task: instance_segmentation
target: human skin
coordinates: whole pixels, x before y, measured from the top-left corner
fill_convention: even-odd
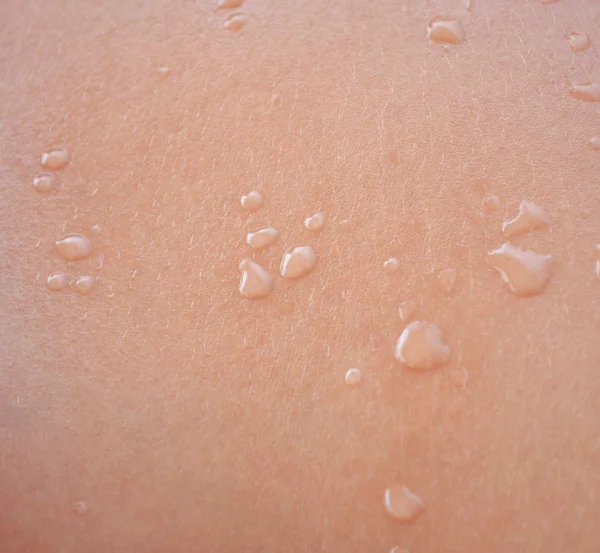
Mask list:
[[[230,13],[206,1],[175,0],[81,2],[4,0],[0,52],[2,141],[0,243],[0,550],[4,553],[389,551],[394,545],[414,552],[597,552],[599,505],[600,283],[594,275],[593,247],[600,239],[600,153],[587,147],[589,138],[600,133],[599,104],[578,101],[567,94],[571,81],[599,81],[600,5],[592,0],[538,2],[479,0],[469,13],[462,2],[246,2],[240,9],[249,19],[238,33],[222,27]],[[553,256],[554,275],[544,292],[524,299],[513,295],[486,262],[486,253],[505,242],[500,226],[514,217],[523,198],[543,206],[551,215],[550,227],[514,238],[518,246]],[[426,372],[403,369],[394,358],[394,345],[403,328],[397,307],[408,297],[419,303],[415,318],[437,323],[452,351],[448,365]],[[423,499],[427,508],[417,520],[403,525],[386,514],[383,498],[387,486],[402,483]],[[275,289],[265,300],[245,300],[239,293],[239,262],[250,256],[274,277]],[[58,189],[43,195],[31,186],[43,153],[56,145],[70,149],[72,161],[56,174]],[[314,271],[297,281],[283,280],[278,272],[283,253],[294,244],[311,244],[320,259]],[[440,14],[461,19],[467,41],[447,49],[427,40],[427,22]],[[65,232],[81,232],[95,247],[88,259],[67,264],[55,251],[54,241]],[[89,296],[47,290],[44,280],[54,271],[98,277]],[[246,234],[266,225],[280,230],[279,241],[256,253],[245,244]],[[448,296],[436,286],[435,274],[446,267],[457,269],[456,287]],[[584,52],[572,53],[566,38],[571,31],[588,32],[593,45]],[[253,215],[242,211],[239,198],[256,188],[265,202]],[[309,233],[302,221],[320,209],[327,217],[322,232]],[[498,196],[500,206],[483,221],[479,215],[486,193]],[[362,382],[349,388],[343,377],[352,366],[362,369]],[[402,262],[397,274],[385,274],[382,263],[392,255]]]

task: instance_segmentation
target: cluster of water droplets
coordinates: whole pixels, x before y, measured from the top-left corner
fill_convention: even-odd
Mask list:
[[[225,29],[233,32],[241,30],[246,24],[248,20],[248,16],[244,13],[240,12],[236,12],[228,16],[224,22],[223,25]],[[218,0],[217,5],[217,10],[235,10],[243,6],[244,0]]]

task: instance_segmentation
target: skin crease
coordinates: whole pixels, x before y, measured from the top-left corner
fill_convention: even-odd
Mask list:
[[[600,303],[591,250],[600,239],[600,157],[586,142],[600,131],[599,105],[578,101],[568,95],[570,81],[600,81],[600,5],[590,0],[538,2],[479,0],[469,13],[462,2],[264,2],[249,0],[238,10],[249,18],[241,32],[225,31],[222,23],[232,14],[204,1],[175,0],[82,2],[4,0],[0,51],[2,144],[0,241],[0,549],[3,553],[167,551],[245,552],[388,551],[395,545],[417,552],[595,552],[598,544],[600,435],[598,424]],[[553,256],[556,272],[544,294],[516,299],[486,263],[486,253],[504,243],[500,224],[514,217],[523,198],[541,204],[552,216],[551,228],[513,239],[517,246]],[[448,366],[428,373],[402,371],[394,360],[394,344],[404,327],[396,309],[406,299],[417,300],[416,318],[439,324],[453,353]],[[400,525],[384,512],[384,490],[402,482],[426,502],[426,510],[414,524]],[[238,293],[240,261],[249,256],[272,273],[276,288],[267,300],[245,301]],[[32,185],[43,152],[62,145],[72,152],[71,164],[57,173],[57,191],[41,195]],[[320,260],[305,278],[288,282],[277,274],[283,252],[295,244],[311,244]],[[446,51],[426,39],[427,22],[439,15],[460,17],[467,41]],[[67,263],[55,253],[54,240],[68,231],[85,234],[95,249],[87,260]],[[99,277],[89,295],[48,291],[44,280],[54,271]],[[247,232],[273,225],[281,238],[265,251],[254,252],[244,243]],[[263,195],[264,206],[252,215],[241,210],[239,197],[255,189]],[[456,268],[456,287],[448,297],[435,286],[438,271]],[[573,31],[589,33],[592,47],[574,55],[566,37]],[[499,208],[483,222],[478,216],[486,191],[499,197]],[[321,209],[328,217],[321,233],[307,232],[303,220]],[[361,368],[361,384],[348,388],[343,377],[350,367]],[[387,276],[381,266],[390,256],[400,259],[401,270]]]

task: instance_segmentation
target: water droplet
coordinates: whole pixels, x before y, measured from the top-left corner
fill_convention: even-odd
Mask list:
[[[546,287],[552,276],[551,256],[539,254],[530,250],[525,251],[507,242],[499,248],[488,253],[488,264],[499,272],[503,280],[514,294],[518,296],[529,296],[539,293]]]
[[[103,230],[102,226],[97,224],[96,224],[91,227],[91,231],[95,232],[96,233],[101,233]]]
[[[385,273],[389,275],[396,273],[399,269],[400,267],[400,263],[398,259],[396,258],[388,258],[383,264],[383,268]]]
[[[41,161],[43,166],[48,169],[53,170],[58,170],[64,167],[69,163],[70,159],[70,155],[67,149],[59,148],[43,154]]]
[[[280,269],[281,275],[286,278],[299,278],[307,274],[316,266],[317,261],[317,257],[311,246],[296,246],[291,248],[284,254]]]
[[[520,205],[519,212],[517,216],[513,219],[503,223],[502,230],[507,239],[538,229],[548,227],[550,223],[550,217],[547,211],[541,206],[537,204],[523,200]]]
[[[475,0],[465,0],[465,9],[472,12],[474,10],[475,6]]]
[[[353,224],[351,219],[345,219],[341,221],[340,221],[339,225],[340,229],[344,231],[348,231],[352,229]]]
[[[493,212],[497,210],[499,206],[499,198],[494,195],[487,195],[483,200],[482,205],[482,209],[483,213],[488,214]]]
[[[596,260],[600,260],[600,244],[596,244],[594,250],[594,255]]]
[[[162,76],[168,76],[171,72],[171,68],[166,66],[165,66],[157,69],[157,73]]]
[[[74,291],[81,295],[87,295],[91,290],[93,286],[95,278],[91,276],[82,276],[72,283],[72,287]]]
[[[49,290],[54,291],[61,291],[66,289],[68,285],[68,278],[64,273],[60,272],[56,272],[49,275],[47,279],[47,286]]]
[[[279,232],[275,228],[271,227],[266,227],[268,228],[263,228],[253,233],[248,233],[246,243],[255,249],[262,249],[267,247],[272,244],[277,240],[279,236]]]
[[[218,9],[233,9],[241,7],[244,2],[244,0],[219,0],[217,6]]]
[[[447,294],[451,293],[455,286],[457,274],[456,270],[452,268],[448,268],[443,270],[439,273],[437,278],[438,284],[443,291]]]
[[[417,305],[414,300],[409,299],[402,302],[399,308],[399,314],[403,322],[407,323],[412,317],[416,311]]]
[[[571,49],[576,52],[579,52],[587,50],[591,44],[590,38],[586,33],[573,32],[568,35],[568,39]]]
[[[570,94],[573,98],[588,102],[600,102],[600,84],[594,83],[572,83],[571,85]]]
[[[245,14],[236,14],[231,16],[225,21],[224,26],[227,30],[232,31],[238,31],[242,29],[246,24],[248,19]]]
[[[269,295],[273,288],[273,281],[271,275],[264,268],[247,257],[240,263],[239,268],[242,272],[239,288],[240,293],[245,297],[249,299],[256,299],[263,298]]]
[[[461,22],[455,19],[451,19],[440,17],[436,17],[429,23],[428,30],[428,36],[430,40],[440,43],[459,44],[465,40],[464,31]]]
[[[323,228],[325,221],[325,216],[323,212],[318,212],[313,215],[306,218],[304,224],[307,229],[311,231],[319,231]]]
[[[348,385],[357,385],[361,380],[361,372],[360,370],[356,368],[352,368],[347,371],[345,376],[345,380]]]
[[[72,503],[72,508],[74,513],[80,516],[83,516],[87,514],[88,510],[87,504],[83,501],[77,501]]]
[[[241,197],[241,204],[243,208],[249,211],[254,211],[260,208],[263,204],[263,200],[261,194],[257,191],[253,191],[248,194]]]
[[[412,521],[422,513],[425,508],[425,503],[421,498],[412,492],[405,485],[395,484],[385,491],[384,501],[387,512],[394,518],[400,521],[407,522]]]
[[[596,260],[595,263],[595,272],[596,278],[600,280],[600,260]]]
[[[404,330],[396,343],[395,352],[396,359],[403,364],[411,368],[426,370],[433,369],[443,365],[449,361],[450,357],[450,347],[446,344],[441,330],[436,324],[424,321],[416,321],[409,324]]]
[[[68,261],[74,261],[83,259],[89,256],[92,251],[92,246],[89,240],[85,236],[75,233],[70,233],[61,237],[56,241],[55,246],[59,254]]]
[[[592,149],[595,150],[600,151],[600,136],[594,136],[589,140],[589,144]]]
[[[33,184],[36,190],[40,192],[48,192],[55,189],[55,177],[50,173],[41,173],[34,176]]]

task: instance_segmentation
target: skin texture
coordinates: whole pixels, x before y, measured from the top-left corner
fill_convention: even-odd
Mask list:
[[[599,81],[600,5],[590,0],[538,2],[479,0],[468,13],[461,2],[245,2],[246,25],[237,33],[223,29],[228,13],[205,1],[178,0],[78,2],[4,0],[0,37],[1,183],[0,251],[0,548],[1,552],[386,551],[397,545],[415,552],[593,552],[598,545],[600,435],[598,424],[600,302],[591,253],[600,236],[600,157],[586,142],[600,131],[599,106],[569,97],[570,81]],[[544,293],[530,298],[513,297],[486,262],[486,253],[505,242],[500,224],[514,217],[523,198],[540,204],[552,215],[551,227],[514,239],[518,246],[554,256],[555,274]],[[404,326],[396,309],[408,297],[418,302],[417,317],[439,324],[452,351],[448,366],[428,373],[403,371],[394,359],[394,345]],[[385,513],[383,491],[395,482],[405,484],[428,505],[415,524],[400,525]],[[275,290],[267,300],[245,301],[238,292],[240,260],[250,256],[275,277]],[[57,191],[41,195],[32,185],[43,152],[59,145],[72,151],[71,163],[57,174]],[[314,271],[296,282],[277,277],[282,254],[293,244],[311,244],[320,259]],[[447,50],[426,40],[427,22],[439,15],[460,17],[468,41]],[[45,278],[54,271],[99,277],[88,297],[47,291]],[[95,250],[88,259],[67,264],[54,250],[54,240],[68,231],[87,235]],[[244,243],[247,232],[273,225],[281,238],[266,251],[254,252]],[[436,287],[436,273],[448,267],[457,269],[456,288],[447,296]],[[566,38],[571,31],[588,32],[593,45],[574,55]],[[241,210],[239,198],[258,189],[265,203],[254,215]],[[328,215],[323,231],[310,234],[302,221],[320,209]],[[482,223],[479,213],[486,191],[499,196],[499,208]],[[343,377],[350,367],[361,368],[361,384],[348,388]],[[395,275],[385,275],[381,264],[393,256],[403,265]],[[72,506],[84,500],[86,514]]]

